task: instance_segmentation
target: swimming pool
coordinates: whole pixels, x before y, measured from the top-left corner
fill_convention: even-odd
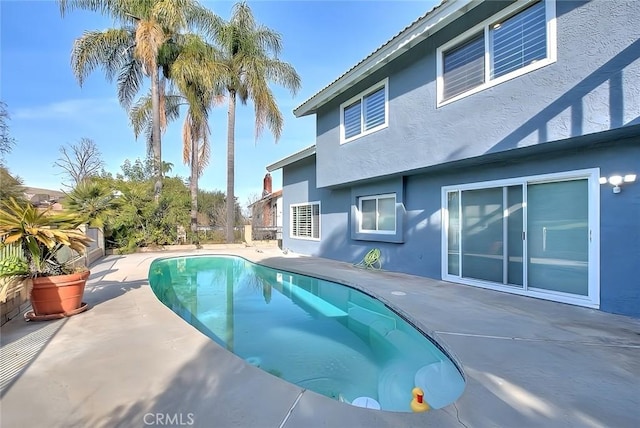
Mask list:
[[[424,391],[424,398],[432,408],[440,408],[452,403],[463,393],[465,383],[462,371],[436,342],[420,332],[377,299],[350,287],[320,279],[273,269],[233,256],[197,256],[156,259],[150,266],[149,283],[159,300],[200,331],[230,351],[261,369],[296,385],[344,402],[383,410],[411,412],[412,388],[419,385]]]

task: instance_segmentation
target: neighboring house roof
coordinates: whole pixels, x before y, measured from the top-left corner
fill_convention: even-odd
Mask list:
[[[25,186],[22,191],[26,194],[45,194],[49,195],[53,198],[61,198],[65,196],[65,193],[59,190],[55,190],[40,188],[31,187],[27,187]]]
[[[260,203],[263,203],[282,196],[282,189],[279,190],[274,192],[267,195],[263,197],[259,200],[247,206],[250,208]]]
[[[52,207],[53,210],[62,210],[62,206],[59,202],[65,195],[63,191],[40,188],[28,187],[24,187],[23,192],[25,196],[31,203],[37,207]]]
[[[482,2],[482,0],[443,0],[440,4],[415,21],[335,80],[310,98],[294,109],[295,116],[299,117],[316,113],[317,108],[326,103],[369,75],[405,52],[415,45],[428,37]]]
[[[278,161],[266,167],[267,171],[270,172],[283,168],[283,167],[311,156],[316,153],[316,148],[315,144],[301,150]]]

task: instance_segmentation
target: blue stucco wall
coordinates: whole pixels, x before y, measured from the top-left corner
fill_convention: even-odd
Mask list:
[[[402,177],[393,177],[395,178],[384,180],[380,180],[351,187],[351,198],[350,223],[351,239],[356,240],[364,241],[385,242],[400,243],[404,242],[404,219],[405,215],[404,202],[404,181]],[[395,233],[389,234],[382,234],[366,233],[359,231],[357,221],[352,221],[357,217],[359,198],[369,196],[381,195],[382,194],[395,194],[396,200],[396,228]]]
[[[499,151],[503,151],[640,123],[640,1],[602,1],[586,2],[558,1],[556,5],[557,25],[557,62],[438,108],[436,104],[436,48],[504,7],[506,2],[488,2],[479,6],[322,107],[317,112],[317,183],[319,187],[328,187],[402,172]],[[339,137],[340,103],[368,88],[389,76],[389,127],[341,146]]]
[[[315,189],[315,157],[284,168],[283,174],[285,226],[289,224],[289,205],[293,203],[322,200],[321,241],[308,241],[284,237],[283,246],[295,252],[350,262],[359,262],[370,248],[376,247],[382,250],[384,269],[441,279],[441,187],[451,185],[590,168],[600,168],[601,176],[634,173],[639,174],[639,181],[624,185],[621,194],[613,194],[610,185],[601,185],[600,229],[601,259],[600,309],[604,311],[640,317],[640,161],[640,136],[634,139],[596,145],[578,150],[555,152],[532,156],[521,156],[510,160],[470,167],[456,168],[395,178],[402,181],[404,192],[404,213],[403,243],[375,242],[352,239],[350,231],[352,225],[350,214],[353,202],[351,186],[338,189]],[[388,188],[390,180],[370,181],[367,187],[374,190],[377,182],[381,191]],[[353,188],[363,188],[362,183]]]
[[[317,159],[313,156],[286,167],[283,170],[283,249],[292,250],[300,254],[315,255],[320,254],[321,242],[325,252],[330,253],[332,244],[338,242],[341,235],[349,236],[349,208],[350,194],[350,189],[331,190],[327,189],[317,189],[315,172]],[[299,203],[313,202],[321,200],[321,241],[316,240],[294,238],[290,237],[291,205]],[[340,259],[340,257],[330,257],[328,258]],[[336,248],[336,254],[341,248]]]

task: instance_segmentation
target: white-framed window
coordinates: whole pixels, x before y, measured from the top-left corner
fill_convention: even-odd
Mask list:
[[[437,102],[440,106],[472,94],[550,64],[556,61],[556,43],[555,0],[541,0],[524,2],[517,2],[437,49]]]
[[[599,170],[595,168],[448,186],[442,187],[442,279],[480,287],[561,302],[596,308],[600,302],[600,288],[599,215],[600,199]]]
[[[388,126],[388,79],[385,79],[363,92],[345,102],[340,107],[341,121],[341,143],[345,143],[384,128]]]
[[[394,234],[396,230],[396,195],[395,194],[389,194],[360,197],[358,201],[358,231],[364,233]]]
[[[290,237],[297,238],[319,240],[320,238],[320,202],[308,202],[310,203],[296,204],[291,204],[291,222]]]

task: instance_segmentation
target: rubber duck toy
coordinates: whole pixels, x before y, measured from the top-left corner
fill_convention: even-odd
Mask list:
[[[411,410],[414,412],[425,412],[430,410],[430,406],[424,399],[424,393],[422,389],[418,387],[412,389],[413,398],[410,404]]]

